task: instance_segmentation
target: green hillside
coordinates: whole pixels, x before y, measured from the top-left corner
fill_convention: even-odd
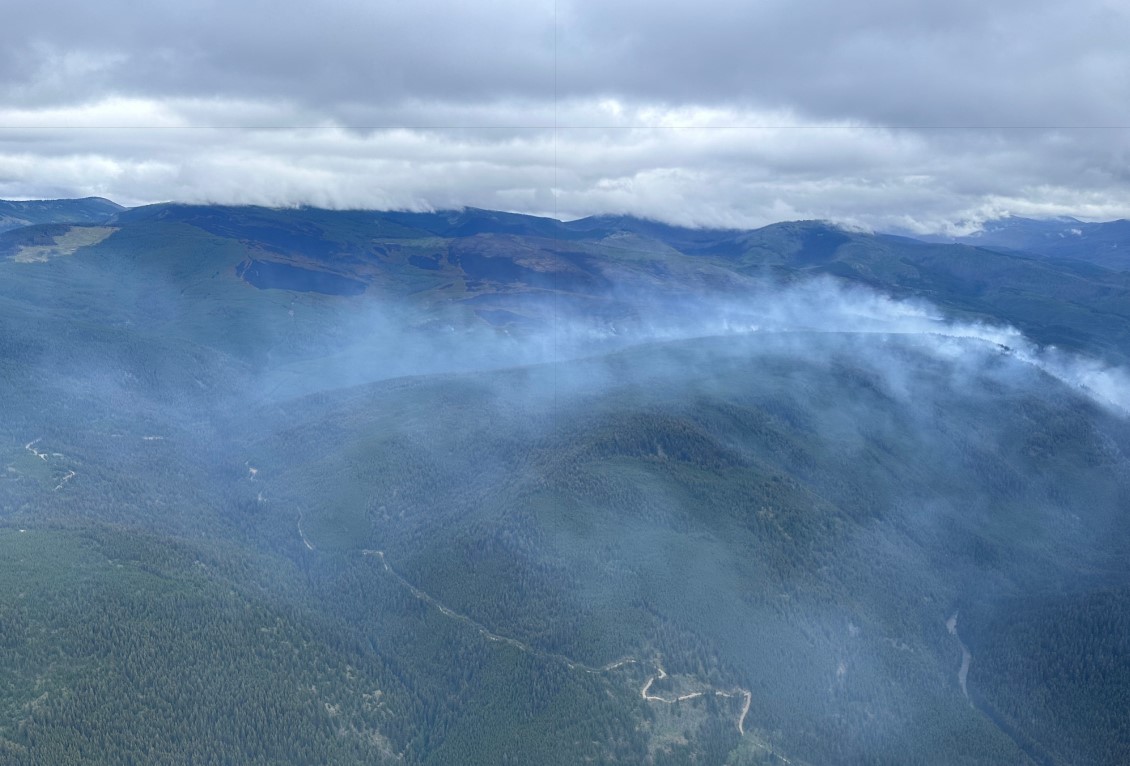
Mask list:
[[[1130,753],[1130,735],[1114,713],[1128,692],[1124,658],[1130,534],[1130,421],[1116,403],[1083,389],[1029,346],[1006,347],[967,330],[980,320],[1106,363],[1126,358],[1130,297],[1125,275],[1086,264],[853,233],[814,223],[781,224],[754,232],[701,232],[611,217],[568,223],[485,211],[421,214],[160,205],[117,212],[111,221],[51,221],[0,233],[0,493],[0,761],[22,765],[160,763],[1105,764]]]

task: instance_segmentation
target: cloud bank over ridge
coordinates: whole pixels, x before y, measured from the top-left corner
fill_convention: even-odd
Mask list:
[[[629,213],[682,224],[750,227],[787,218],[823,218],[879,228],[931,231],[963,230],[1000,215],[1075,215],[1098,220],[1130,215],[1125,194],[1130,144],[1130,60],[1120,35],[1129,14],[1118,3],[1090,0],[1082,6],[955,3],[942,8],[885,1],[854,9],[818,0],[795,3],[621,3],[612,8],[585,0],[477,6],[437,0],[410,8],[347,2],[316,9],[296,4],[190,2],[154,5],[45,3],[13,17],[0,34],[0,197],[101,195],[129,204],[161,200],[422,209],[474,206],[575,217],[596,213]]]

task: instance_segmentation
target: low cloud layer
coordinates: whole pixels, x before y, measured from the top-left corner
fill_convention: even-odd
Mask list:
[[[567,2],[470,6],[436,0],[410,9],[340,1],[325,9],[288,4],[190,2],[171,5],[45,3],[12,17],[0,37],[0,196],[25,198],[98,194],[129,204],[165,200],[423,209],[477,206],[576,217],[597,213],[630,213],[682,224],[747,227],[787,218],[824,218],[879,228],[956,232],[1001,215],[1073,215],[1098,220],[1130,215],[1126,194],[1130,92],[1130,60],[1120,35],[1128,16],[1122,5],[1096,0],[1077,6],[1021,3],[928,5],[880,2],[862,9],[821,2],[712,5]]]

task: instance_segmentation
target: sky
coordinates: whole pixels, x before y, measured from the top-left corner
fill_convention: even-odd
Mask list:
[[[104,196],[126,205],[165,201],[427,210],[473,206],[571,218],[595,214],[631,214],[683,225],[752,227],[787,219],[825,219],[882,231],[965,233],[1001,215],[1073,216],[1092,221],[1130,216],[1130,5],[1120,0],[1026,1],[806,0],[617,0],[494,0],[490,2],[333,0],[328,3],[106,0],[96,3],[44,0],[7,12],[0,34],[0,198]]]

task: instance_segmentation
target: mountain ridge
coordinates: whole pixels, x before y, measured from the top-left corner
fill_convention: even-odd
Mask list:
[[[934,243],[856,231],[819,221],[782,222],[746,232],[686,229],[625,217],[595,217],[572,222],[474,209],[435,213],[410,213],[163,203],[118,211],[95,222],[49,223],[0,233],[0,255],[38,257],[76,251],[58,243],[67,226],[111,225],[115,231],[77,253],[117,253],[161,271],[193,269],[195,263],[215,263],[207,274],[264,289],[347,297],[405,296],[434,317],[451,308],[473,312],[486,323],[516,331],[550,324],[560,309],[584,312],[603,322],[639,316],[641,295],[683,300],[715,295],[738,301],[752,289],[817,277],[865,286],[903,299],[924,299],[969,320],[1013,324],[1039,343],[1089,352],[1118,363],[1130,359],[1130,272],[1113,270],[1080,258],[1037,254],[967,243]],[[209,252],[227,252],[222,261],[189,257],[176,264],[159,264],[168,243],[195,240]]]

